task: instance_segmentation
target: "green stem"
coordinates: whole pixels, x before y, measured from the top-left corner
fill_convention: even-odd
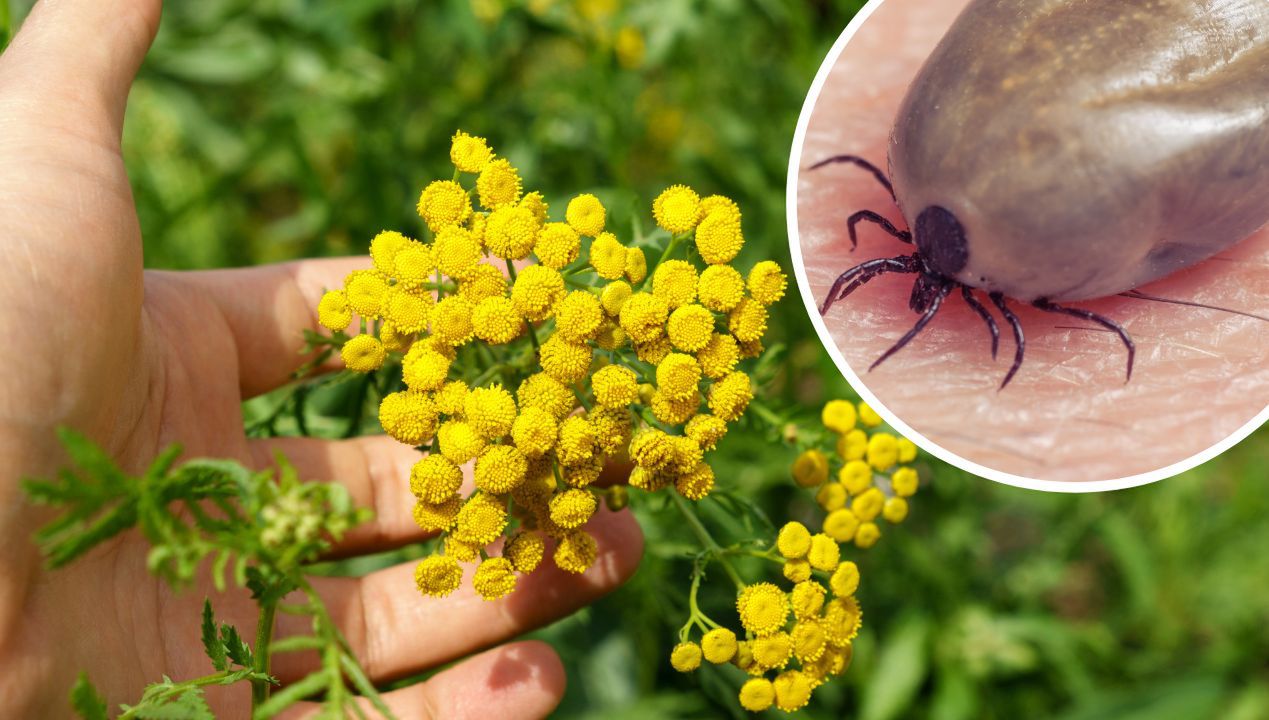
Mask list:
[[[262,604],[257,626],[253,667],[254,671],[263,675],[268,675],[270,667],[270,645],[274,627],[277,604],[277,600],[265,600]],[[257,679],[252,681],[252,705],[253,709],[268,699],[271,684],[264,680]]]
[[[701,522],[684,498],[678,494],[671,491],[670,496],[687,521],[694,533],[707,550],[722,566],[739,591],[746,586],[737,572],[725,558],[725,552]]]

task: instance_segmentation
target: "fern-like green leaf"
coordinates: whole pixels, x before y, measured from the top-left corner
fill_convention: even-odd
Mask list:
[[[81,673],[71,691],[70,698],[72,707],[77,714],[85,720],[109,720],[106,703],[89,680],[86,673]]]

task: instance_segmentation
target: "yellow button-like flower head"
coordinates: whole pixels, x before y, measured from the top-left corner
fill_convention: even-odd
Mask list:
[[[592,376],[592,386],[596,399],[601,405],[623,407],[630,405],[638,399],[638,388],[636,374],[626,367],[615,365],[609,365],[601,369]]]
[[[772,583],[757,583],[746,586],[740,593],[737,602],[737,608],[742,625],[750,632],[759,637],[772,634],[784,627],[789,611],[788,602],[784,593]]]
[[[905,498],[914,495],[918,488],[919,482],[919,478],[916,470],[910,467],[903,467],[895,470],[891,478],[891,484],[894,491],[897,496]]]
[[[481,256],[481,248],[469,230],[457,225],[452,225],[442,229],[437,235],[433,247],[434,258],[438,269],[446,275],[459,280],[466,279],[475,268]]]
[[[781,299],[784,295],[788,280],[777,263],[769,260],[757,262],[748,275],[747,285],[752,298],[762,305],[770,305]]]
[[[663,299],[670,308],[676,308],[692,302],[696,297],[698,277],[696,270],[690,263],[682,260],[668,260],[657,267],[653,274],[652,283],[652,290],[654,295]]]
[[[544,225],[539,232],[534,245],[534,251],[542,265],[558,270],[563,268],[578,258],[580,249],[580,238],[578,232],[571,226],[565,223],[553,222]]]
[[[881,536],[880,528],[873,522],[862,523],[858,531],[856,532],[855,541],[856,546],[862,549],[868,549],[875,545]]]
[[[494,155],[485,138],[470,135],[460,130],[456,132],[451,141],[450,158],[454,166],[460,171],[470,173],[479,173]]]
[[[557,437],[557,423],[551,414],[539,407],[524,407],[513,423],[511,434],[516,447],[528,457],[539,457],[554,447]]]
[[[416,584],[420,592],[426,595],[436,597],[443,597],[448,595],[458,588],[462,578],[462,569],[457,560],[451,557],[440,555],[431,555],[420,562],[416,567],[415,576]]]
[[[765,669],[782,669],[787,663],[791,655],[792,647],[792,640],[786,632],[776,632],[754,640],[751,646],[752,653],[754,661]]]
[[[675,185],[665,190],[653,202],[653,214],[657,225],[674,235],[685,233],[696,227],[701,215],[700,198],[691,188],[681,185]]]
[[[585,524],[594,514],[597,508],[597,502],[594,495],[590,491],[579,489],[570,489],[554,496],[549,503],[549,509],[551,520],[561,527],[569,529],[577,528]]]
[[[584,290],[577,290],[569,293],[556,304],[554,311],[556,323],[556,336],[570,343],[579,344],[593,338],[598,331],[604,319],[603,312],[598,298],[593,294]]]
[[[498,599],[507,595],[514,591],[516,584],[516,578],[511,562],[505,558],[486,558],[477,568],[472,581],[472,587],[486,601]]]
[[[460,295],[452,295],[444,298],[437,303],[432,312],[431,323],[432,337],[444,344],[457,347],[470,340],[474,331],[472,317],[474,306]]]
[[[433,391],[439,389],[444,383],[451,365],[451,360],[443,354],[429,348],[422,343],[416,343],[406,354],[403,363],[403,377],[406,385],[415,390],[426,391]]]
[[[418,213],[433,232],[438,232],[445,226],[465,222],[471,212],[470,200],[466,190],[456,182],[439,180],[431,183],[423,190],[417,205]]]
[[[475,307],[481,300],[491,297],[504,297],[507,293],[508,287],[507,280],[502,271],[486,262],[477,264],[469,273],[467,278],[459,282],[459,295]]]
[[[524,194],[517,205],[532,212],[540,225],[546,222],[549,211],[549,207],[544,197],[541,192],[534,191]]]
[[[840,561],[840,547],[832,538],[822,532],[812,536],[807,558],[808,561],[814,569],[825,571],[831,571],[835,569]]]
[[[728,317],[728,328],[738,341],[747,342],[760,340],[765,333],[767,328],[768,313],[765,307],[750,298],[744,298],[731,312]]]
[[[385,317],[391,324],[394,333],[406,335],[415,335],[427,328],[435,301],[430,293],[415,293],[395,286],[387,294],[385,306]]]
[[[718,207],[707,213],[696,227],[695,238],[697,249],[704,260],[712,265],[729,263],[738,255],[744,243],[739,212],[723,207]]]
[[[775,699],[775,692],[773,684],[767,678],[755,677],[745,682],[739,693],[739,701],[742,707],[751,712],[763,712],[771,707]]]
[[[872,487],[865,490],[853,499],[851,505],[851,511],[863,522],[873,521],[880,513],[883,508],[885,497],[884,493],[876,487]]]
[[[472,318],[475,337],[491,344],[506,344],[518,337],[524,331],[524,322],[514,309],[513,301],[503,297],[489,297],[480,301],[474,308]]]
[[[698,286],[698,298],[702,305],[711,310],[718,312],[728,312],[737,306],[744,297],[745,282],[741,274],[730,265],[710,265],[700,275]]]
[[[823,607],[826,597],[826,591],[823,586],[814,581],[808,580],[796,584],[790,594],[790,600],[795,616],[800,620],[817,617]]]
[[[491,543],[501,535],[507,524],[507,515],[504,503],[489,495],[482,493],[474,496],[467,500],[459,511],[452,532],[454,537],[463,542],[479,547],[483,547]]]
[[[826,428],[837,434],[844,434],[854,429],[857,419],[857,414],[854,406],[850,401],[836,399],[827,402],[822,411],[821,418]]]
[[[901,497],[892,497],[885,500],[882,512],[882,516],[889,522],[893,524],[901,523],[907,517],[909,510],[909,506],[907,500]]]
[[[578,414],[564,419],[560,424],[556,449],[557,456],[563,465],[574,465],[583,463],[594,455],[596,441],[594,428],[588,419]]]
[[[589,262],[600,278],[611,280],[620,279],[625,273],[628,248],[621,244],[613,233],[603,232],[592,241],[589,252]]]
[[[489,440],[500,438],[510,431],[516,416],[516,406],[512,395],[500,385],[472,389],[468,394],[464,407],[466,420],[478,434]]]
[[[792,521],[787,523],[782,527],[777,536],[777,548],[780,554],[787,559],[800,559],[805,557],[811,548],[811,535],[808,529],[800,522]]]
[[[318,306],[318,318],[319,324],[333,331],[342,331],[347,329],[352,320],[352,311],[348,304],[347,294],[342,290],[324,292]]]
[[[778,708],[787,712],[793,712],[802,708],[808,704],[813,688],[809,677],[803,672],[796,670],[789,670],[780,674],[773,682],[775,693],[775,703]]]
[[[559,422],[569,415],[576,406],[576,397],[567,386],[545,373],[537,373],[525,379],[517,389],[517,398],[521,408],[536,407],[545,411]]]
[[[853,596],[859,587],[860,575],[858,567],[854,562],[844,561],[839,564],[830,579],[830,586],[836,596],[843,598]]]
[[[688,304],[675,309],[669,317],[667,325],[667,335],[675,348],[688,352],[697,352],[706,346],[713,336],[714,318],[710,311],[699,305]]]
[[[704,659],[715,664],[721,664],[730,662],[737,652],[737,638],[732,630],[719,627],[705,633],[701,641],[701,648]]]
[[[541,321],[551,316],[557,304],[565,295],[565,282],[559,272],[549,267],[538,265],[530,265],[520,272],[512,288],[511,297],[514,308],[519,315],[529,321]]]
[[[604,229],[606,218],[606,210],[598,198],[591,194],[582,194],[572,199],[567,206],[565,215],[567,223],[580,234],[589,237],[597,237]]]
[[[515,205],[520,198],[521,188],[521,180],[517,171],[508,160],[502,158],[489,161],[481,171],[476,184],[477,192],[482,206],[491,210]]]
[[[711,386],[708,397],[709,406],[714,415],[728,422],[734,421],[742,415],[753,395],[750,378],[741,371],[733,371],[717,381]]]
[[[461,465],[476,457],[485,448],[485,440],[466,421],[450,420],[441,424],[437,431],[437,439],[439,443],[440,449],[444,456],[456,464]]]
[[[358,314],[366,318],[378,318],[381,314],[383,304],[390,287],[383,276],[374,271],[368,270],[358,270],[350,273],[345,280],[345,293],[350,308]]]
[[[706,377],[713,379],[719,379],[733,371],[739,360],[739,347],[734,337],[725,334],[713,333],[705,345],[697,351],[696,356]]]
[[[701,461],[689,472],[678,475],[675,481],[676,490],[684,497],[690,500],[699,500],[707,496],[715,486],[715,475],[712,467],[707,463]]]
[[[509,560],[516,571],[525,574],[533,572],[543,559],[545,552],[545,542],[538,533],[522,531],[510,539],[504,546],[503,555]]]
[[[822,531],[837,542],[849,542],[854,540],[861,523],[860,519],[849,509],[842,506],[828,513],[823,522]]]
[[[396,268],[394,262],[396,254],[405,248],[415,243],[399,232],[386,230],[377,234],[370,243],[370,254],[376,270],[385,275],[392,276]]]
[[[865,458],[869,465],[880,471],[886,470],[898,463],[898,446],[895,436],[885,432],[878,432],[869,437]]]
[[[672,649],[670,661],[673,668],[677,671],[683,673],[693,672],[700,667],[702,656],[702,651],[700,646],[693,642],[681,642]]]
[[[478,489],[493,494],[502,495],[512,491],[525,480],[527,469],[526,457],[514,446],[508,445],[490,445],[477,458],[474,470],[475,485]]]
[[[719,441],[726,435],[727,429],[726,423],[713,415],[705,414],[694,415],[688,422],[684,430],[686,436],[690,438],[704,450],[713,450]]]
[[[490,213],[486,223],[484,243],[490,252],[499,258],[515,260],[527,257],[532,251],[539,232],[539,223],[530,210],[520,207],[510,206],[500,208]]]
[[[462,472],[460,468],[440,454],[430,454],[415,463],[411,471],[410,482],[411,492],[422,501],[435,504],[443,502],[458,491],[462,482]]]
[[[597,545],[595,539],[583,530],[579,529],[565,533],[557,545],[554,555],[554,561],[560,569],[573,574],[580,574],[584,572],[594,563],[597,553]]]
[[[363,334],[354,337],[347,341],[341,349],[341,357],[346,367],[350,370],[361,373],[371,372],[381,367],[386,357],[386,350],[380,340],[370,335]]]
[[[540,360],[543,371],[561,383],[570,385],[583,379],[588,372],[593,355],[593,351],[589,346],[570,342],[555,333],[541,345]]]
[[[421,444],[432,437],[437,430],[438,412],[434,402],[424,392],[412,391],[390,393],[382,399],[379,411],[380,422],[387,434],[402,443],[413,446]],[[445,498],[437,496],[432,502],[439,502]]]
[[[665,299],[655,295],[641,292],[631,295],[621,308],[619,319],[621,326],[633,341],[641,343],[654,340],[661,336],[669,313],[669,306]]]
[[[699,363],[692,356],[676,353],[671,353],[657,366],[656,377],[658,390],[670,399],[684,399],[692,397],[696,393],[702,374]]]
[[[459,511],[462,505],[462,500],[456,493],[444,502],[435,504],[417,501],[413,509],[413,517],[417,525],[426,532],[449,531],[454,525]]]

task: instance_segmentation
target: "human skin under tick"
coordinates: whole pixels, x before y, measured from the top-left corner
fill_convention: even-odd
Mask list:
[[[1138,345],[1138,368],[1131,383],[1124,385],[1123,347],[1116,336],[1093,325],[1027,308],[1017,308],[1027,333],[1027,361],[1006,391],[996,391],[1014,349],[1006,331],[996,363],[982,321],[960,301],[950,302],[917,340],[871,373],[865,372],[916,320],[906,306],[913,276],[881,277],[834,307],[825,322],[846,360],[884,404],[926,437],[960,456],[996,470],[1044,480],[1104,480],[1146,472],[1183,460],[1228,436],[1261,411],[1269,398],[1269,323],[1217,312],[1117,297],[1077,303],[1125,325]],[[966,3],[925,0],[887,0],[864,25],[839,58],[812,113],[799,168],[833,155],[851,151],[886,167],[887,141],[901,100],[918,69]],[[906,225],[891,196],[867,173],[848,166],[836,166],[798,174],[798,237],[814,302],[826,296],[834,279],[844,270],[871,258],[896,256],[913,250],[873,226],[861,225],[860,247],[851,253],[845,225],[850,213],[872,208],[902,228]],[[1269,233],[1263,230],[1194,267],[1140,288],[1150,294],[1263,313],[1269,306]]]

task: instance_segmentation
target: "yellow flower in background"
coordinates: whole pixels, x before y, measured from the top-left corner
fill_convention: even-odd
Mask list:
[[[509,594],[514,590],[516,583],[516,577],[511,562],[505,558],[488,558],[480,563],[473,578],[473,587],[476,591],[486,601],[498,599]]]
[[[318,304],[318,319],[320,325],[333,331],[343,331],[351,323],[353,314],[348,302],[347,294],[343,290],[325,292]]]
[[[590,248],[589,260],[597,275],[601,278],[609,280],[615,280],[621,278],[625,274],[627,248],[620,243],[614,234],[607,232],[602,232],[593,241]]]
[[[538,235],[534,247],[534,252],[543,266],[558,270],[563,268],[578,258],[580,249],[580,237],[578,231],[568,224],[559,222],[549,222],[544,225]]]
[[[715,323],[714,316],[701,305],[688,304],[679,307],[670,314],[667,325],[667,335],[672,345],[677,349],[688,352],[695,352],[704,348],[711,339]]]
[[[669,308],[676,308],[692,302],[696,297],[698,276],[696,270],[690,263],[680,260],[670,260],[663,263],[654,271],[652,281],[652,290],[654,295],[664,300]]]
[[[857,419],[857,414],[853,404],[845,400],[831,400],[825,406],[821,414],[821,420],[825,427],[836,434],[844,434],[854,429]]]
[[[730,263],[738,255],[744,244],[741,228],[739,212],[734,211],[724,205],[720,205],[706,213],[697,226],[695,236],[696,247],[702,258],[711,265]]]
[[[500,258],[511,260],[524,259],[532,251],[538,235],[539,225],[532,212],[522,207],[509,206],[494,210],[487,219],[485,230],[485,245],[491,253]]]
[[[506,297],[486,297],[473,308],[472,321],[475,336],[490,344],[505,344],[511,342],[521,334],[524,328],[524,322],[516,312],[513,302]]]
[[[462,172],[473,173],[480,173],[492,157],[493,153],[485,138],[472,136],[460,130],[455,133],[451,140],[450,159],[455,168]]]
[[[417,206],[418,213],[430,229],[435,233],[445,226],[465,222],[472,211],[470,200],[466,190],[456,182],[437,180],[428,185],[421,194]]]
[[[448,595],[458,588],[462,578],[462,568],[456,560],[450,557],[439,555],[432,555],[421,561],[416,567],[415,576],[416,585],[423,594],[438,597],[443,597]]]
[[[735,308],[743,298],[746,287],[745,281],[738,271],[728,265],[711,265],[701,273],[698,286],[698,297],[702,305],[715,312],[726,313]]]
[[[476,185],[481,205],[493,210],[515,205],[520,198],[521,190],[521,180],[517,171],[508,160],[500,158],[489,161],[480,172]],[[531,218],[533,212],[526,210]]]
[[[395,258],[396,254],[414,242],[399,232],[386,230],[379,233],[372,239],[370,247],[370,255],[376,270],[385,275],[391,275],[395,269]]]
[[[568,204],[565,217],[568,224],[581,235],[591,237],[596,237],[604,231],[606,219],[606,210],[597,197],[591,194],[584,194],[574,197]]]
[[[458,294],[474,306],[488,297],[501,297],[507,294],[508,288],[507,281],[501,270],[487,263],[482,262],[477,264],[459,284]]]
[[[624,26],[618,30],[615,40],[614,47],[619,64],[625,69],[635,69],[642,65],[644,59],[646,48],[643,35],[638,29],[631,26]]]
[[[671,664],[674,669],[680,672],[692,672],[700,666],[702,657],[701,647],[692,642],[682,642],[675,646],[671,653]]]
[[[434,256],[437,268],[443,273],[459,280],[466,279],[474,270],[481,257],[481,246],[473,237],[470,231],[457,225],[452,225],[440,230],[434,242]]]
[[[653,203],[654,218],[659,226],[674,235],[685,233],[695,228],[700,218],[700,198],[691,188],[681,185],[675,185],[662,192]]]
[[[359,335],[346,342],[341,350],[341,357],[346,367],[354,372],[367,373],[379,369],[382,365],[386,357],[386,351],[383,345],[377,338],[366,335]]]
[[[785,623],[789,613],[788,601],[784,593],[776,586],[770,583],[759,583],[746,586],[740,593],[737,602],[737,609],[742,625],[750,632],[759,637],[777,632]]]
[[[549,267],[538,265],[531,265],[520,271],[511,291],[511,300],[517,313],[527,320],[540,321],[550,317],[556,305],[565,295],[565,282],[560,273]]]
[[[530,211],[533,215],[540,225],[546,222],[549,212],[549,208],[542,193],[534,191],[523,195],[518,203],[520,207]]]
[[[787,283],[787,279],[777,263],[767,260],[755,264],[748,275],[747,284],[750,293],[754,300],[763,305],[770,305],[780,300],[784,295]]]

